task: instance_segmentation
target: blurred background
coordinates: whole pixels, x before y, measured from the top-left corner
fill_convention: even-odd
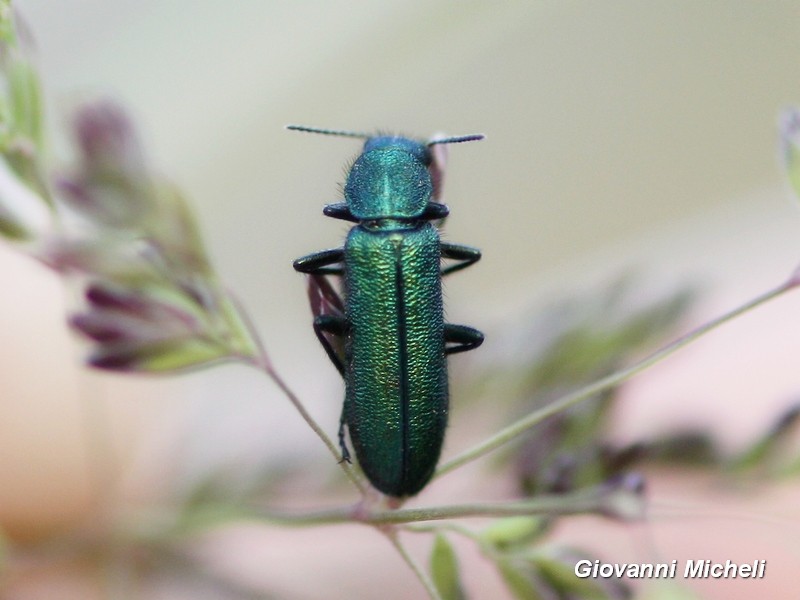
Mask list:
[[[800,262],[800,219],[777,158],[776,116],[785,105],[800,102],[800,17],[796,2],[596,2],[474,3],[400,1],[310,2],[102,0],[19,0],[15,4],[29,29],[45,88],[54,161],[68,162],[67,116],[80,102],[97,96],[117,99],[127,107],[140,130],[152,166],[178,184],[191,199],[216,268],[253,317],[277,368],[331,435],[336,431],[342,395],[341,384],[313,336],[302,277],[290,268],[296,257],[339,244],[347,227],[320,214],[323,204],[339,200],[345,165],[360,152],[358,141],[283,131],[287,123],[353,130],[385,129],[411,135],[486,133],[486,141],[451,147],[444,196],[452,211],[445,234],[449,240],[482,248],[483,260],[445,283],[448,320],[481,328],[489,337],[478,353],[454,360],[454,375],[514,355],[521,327],[538,309],[565,296],[592,294],[625,274],[637,274],[634,296],[644,301],[691,283],[703,293],[677,334],[780,283]],[[335,476],[328,454],[272,383],[255,371],[233,365],[177,378],[126,377],[88,372],[79,363],[85,347],[67,331],[63,316],[72,299],[55,275],[4,245],[0,247],[2,352],[0,364],[0,526],[12,541],[33,547],[61,531],[96,525],[101,507],[130,513],[188,493],[213,472],[235,489],[261,476],[300,469],[278,492],[279,501],[312,506],[331,503],[322,486]],[[682,424],[710,428],[723,448],[735,452],[758,437],[799,394],[800,297],[785,297],[739,320],[627,385],[611,433],[626,442]],[[767,580],[691,581],[690,588],[703,598],[789,597],[780,585],[796,580],[799,487],[787,484],[726,494],[712,484],[671,472],[653,478],[653,493],[663,505],[682,501],[663,519],[655,506],[648,524],[631,528],[582,518],[565,525],[560,535],[620,561],[695,558],[769,561]],[[213,573],[222,572],[281,598],[369,597],[379,583],[384,598],[419,598],[421,591],[385,541],[366,528],[287,529],[243,526],[218,532],[194,549]],[[31,560],[8,570],[8,598],[94,598],[117,589],[91,565]],[[414,504],[507,497],[513,486],[498,472],[489,481],[478,466],[436,481]],[[494,430],[472,422],[454,394],[454,414],[445,454],[451,456]],[[200,583],[188,577],[162,580],[129,593],[135,598],[201,598]],[[477,598],[505,593],[500,582],[467,547],[468,583]],[[410,539],[409,544],[424,556],[426,540]]]

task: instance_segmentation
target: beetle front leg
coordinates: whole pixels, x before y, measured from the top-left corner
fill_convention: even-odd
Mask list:
[[[484,339],[483,333],[476,329],[464,325],[444,324],[445,355],[468,351],[477,348],[483,343]],[[448,347],[447,344],[455,344]]]
[[[323,210],[323,214],[330,217],[357,223],[360,221],[357,217],[353,216],[347,204],[348,203],[337,203],[326,205]]]
[[[293,268],[299,272],[315,275],[343,275],[343,269],[341,265],[337,266],[330,266],[342,262],[344,256],[344,252],[343,248],[336,248],[318,252],[296,259],[293,264]]]
[[[481,253],[479,249],[464,245],[443,242],[440,244],[441,250],[441,258],[450,259],[460,261],[441,269],[441,277],[451,273],[465,268],[477,262],[481,257]]]

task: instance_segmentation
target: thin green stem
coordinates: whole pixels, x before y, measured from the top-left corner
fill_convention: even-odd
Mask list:
[[[616,499],[611,490],[600,486],[587,491],[561,495],[544,495],[518,502],[484,503],[453,505],[413,509],[405,509],[375,512],[360,518],[364,522],[374,524],[392,524],[476,517],[501,517],[543,515],[547,516],[590,513],[601,514],[616,514],[615,503]]]
[[[348,506],[305,512],[282,512],[251,506],[220,504],[194,508],[180,523],[181,532],[187,533],[200,530],[237,520],[251,520],[289,526],[308,526],[359,523],[380,527],[384,526],[459,518],[474,518],[544,515],[548,516],[576,514],[599,514],[629,520],[638,518],[636,511],[624,510],[623,501],[629,496],[625,491],[606,486],[597,486],[587,490],[561,495],[543,495],[517,502],[484,503],[449,505],[408,509],[384,509],[372,510],[366,507],[363,502]]]
[[[639,362],[631,366],[616,372],[565,396],[547,406],[533,412],[497,433],[483,442],[453,458],[438,469],[433,477],[438,477],[463,465],[477,459],[516,438],[547,418],[555,414],[616,386],[652,366],[711,331],[744,313],[783,294],[800,284],[800,275],[795,274],[788,281],[765,293],[691,331]]]
[[[265,373],[279,388],[286,398],[290,401],[301,416],[328,449],[331,454],[339,463],[346,476],[356,487],[363,496],[367,490],[364,483],[349,463],[341,460],[339,449],[311,415],[297,396],[277,372],[255,327],[247,312],[243,310],[235,297],[229,294],[236,308],[237,313],[256,349],[256,356],[250,356],[244,355],[240,358],[247,364]]]
[[[405,548],[400,542],[396,530],[388,530],[384,532],[386,536],[390,541],[406,563],[414,573],[427,592],[430,600],[442,600],[440,595],[433,582],[424,571],[409,554]]]
[[[278,387],[289,400],[303,419],[314,432],[337,461],[347,477],[358,489],[362,496],[366,495],[367,489],[362,480],[356,473],[351,464],[342,460],[338,447],[317,423],[297,396],[273,367],[265,353],[261,358],[251,364],[265,373]]]
[[[458,523],[450,522],[449,523],[439,524],[414,523],[404,526],[403,530],[408,532],[415,533],[435,534],[447,531],[459,535],[477,543],[481,540],[480,534]]]
[[[259,361],[261,369],[270,377],[294,406],[301,416],[326,446],[331,454],[338,462],[347,477],[357,488],[362,495],[366,494],[366,486],[356,473],[354,469],[350,463],[341,460],[340,451],[338,447],[324,431],[313,418],[299,399],[274,369],[269,359],[263,361]]]

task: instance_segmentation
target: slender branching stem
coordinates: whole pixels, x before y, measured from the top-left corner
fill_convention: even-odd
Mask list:
[[[427,574],[410,555],[405,548],[400,542],[398,538],[397,531],[393,528],[384,530],[386,536],[406,563],[414,573],[425,589],[428,595],[431,600],[442,600],[440,595],[433,582]]]
[[[247,364],[265,373],[278,387],[299,413],[309,426],[320,439],[340,465],[345,474],[356,487],[363,496],[367,491],[366,486],[350,464],[340,460],[340,452],[338,447],[325,432],[307,410],[299,398],[286,383],[276,370],[270,358],[254,324],[248,314],[238,306],[238,301],[231,295],[237,306],[237,313],[247,331],[250,338],[255,346],[256,356],[242,356],[242,360]]]
[[[521,502],[494,504],[485,503],[410,509],[369,510],[363,501],[353,506],[296,514],[265,511],[261,509],[240,507],[234,515],[228,513],[216,515],[226,521],[233,517],[248,518],[295,526],[359,522],[379,527],[418,522],[468,517],[492,517],[525,516],[537,514],[558,515],[589,513],[609,514],[607,496],[594,490],[565,496],[541,496]],[[800,269],[789,280],[678,338],[653,354],[629,367],[616,372],[565,396],[545,407],[537,410],[445,464],[436,472],[437,477],[482,456],[509,442],[550,416],[614,387],[629,379],[725,323],[767,302],[800,285]],[[243,316],[257,348],[257,354],[245,361],[267,374],[277,385],[328,448],[332,455],[338,458],[338,448],[317,424],[294,393],[275,370],[252,324]],[[350,465],[343,465],[344,472],[365,496],[367,486],[354,474]]]
[[[800,285],[800,269],[789,280],[761,295],[687,333],[634,365],[611,374],[563,397],[544,407],[534,411],[481,443],[453,458],[438,469],[434,477],[440,476],[483,456],[516,438],[549,417],[614,387],[629,379],[720,326],[744,313],[761,305]]]
[[[544,515],[548,516],[593,513],[633,520],[638,517],[623,514],[618,510],[619,498],[614,489],[606,486],[598,486],[568,494],[542,495],[516,502],[487,502],[406,509],[371,509],[362,502],[351,505],[315,511],[297,512],[285,512],[252,506],[211,504],[193,509],[189,521],[182,522],[182,529],[187,532],[237,520],[251,520],[289,526],[306,526],[360,523],[379,527],[458,518],[474,518]]]
[[[256,366],[262,369],[273,381],[294,406],[301,416],[312,429],[325,445],[334,458],[338,461],[345,474],[358,489],[362,495],[366,494],[366,487],[364,483],[355,471],[351,464],[345,461],[340,461],[340,452],[338,447],[324,431],[313,418],[299,399],[275,370],[269,360],[259,360]]]

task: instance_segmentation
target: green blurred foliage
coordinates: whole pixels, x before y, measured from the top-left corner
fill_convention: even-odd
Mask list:
[[[438,534],[435,538],[430,557],[430,569],[434,584],[442,600],[465,600],[467,597],[461,585],[457,557],[452,547],[444,535]]]

